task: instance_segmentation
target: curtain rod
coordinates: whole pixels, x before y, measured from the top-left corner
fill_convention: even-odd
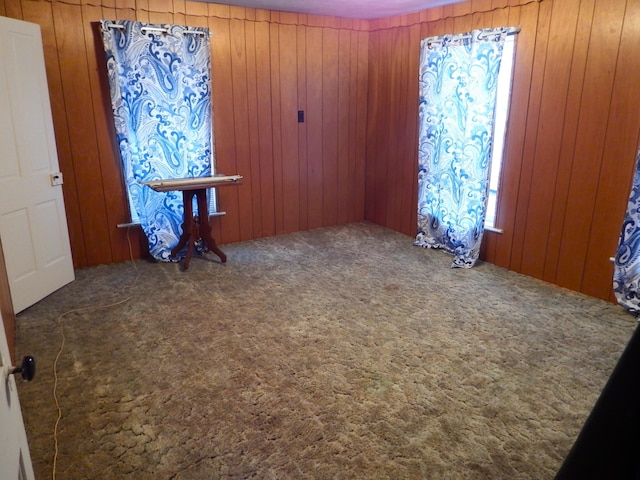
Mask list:
[[[162,33],[166,33],[169,31],[165,28],[157,27],[141,27],[140,29],[143,33],[146,31],[157,32]]]
[[[445,36],[448,38],[453,37],[457,43],[457,41],[472,39],[474,31],[461,33],[457,34],[449,34],[441,35],[430,37],[423,38],[422,42],[426,41],[427,45],[431,46],[433,44],[440,44]],[[521,30],[521,26],[516,27],[506,27],[507,31],[503,34],[507,36],[512,36],[518,34]],[[495,30],[493,29],[478,29],[481,30]]]
[[[518,26],[516,27],[508,27],[508,29],[505,33],[506,36],[516,35],[516,34],[520,33],[522,27]],[[465,34],[461,34],[459,35],[466,37],[464,38],[471,37],[473,33],[473,32],[468,32]],[[451,34],[451,36],[457,36],[457,34]],[[490,28],[486,30],[492,30],[494,30]],[[481,30],[485,30],[486,29],[479,29]],[[442,35],[445,36],[449,36],[447,35]]]
[[[160,27],[145,26],[141,27],[141,32],[148,31],[152,31],[162,33],[167,33],[168,29]],[[187,34],[191,34],[204,36],[206,32],[197,30],[187,29],[183,33]],[[125,25],[110,23],[106,25],[109,28],[113,28],[123,30],[125,29]]]

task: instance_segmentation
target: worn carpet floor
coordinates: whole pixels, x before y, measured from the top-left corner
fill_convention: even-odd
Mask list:
[[[193,259],[189,271],[182,272],[178,264],[156,264],[140,261],[77,270],[77,280],[17,316],[17,353],[35,355],[39,370],[33,383],[20,383],[19,392],[37,478],[80,479],[457,479],[553,479],[636,326],[636,320],[619,307],[486,264],[468,270],[450,269],[450,255],[413,246],[409,237],[369,223],[359,223],[223,246],[229,262],[221,266],[212,255]],[[62,345],[55,384],[62,416],[54,439],[57,411],[54,401],[54,360]]]

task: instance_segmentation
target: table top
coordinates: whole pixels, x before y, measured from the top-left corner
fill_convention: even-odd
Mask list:
[[[243,177],[239,175],[213,175],[215,176],[197,177],[179,178],[140,182],[139,183],[148,186],[156,191],[161,192],[180,190],[198,190],[228,185],[237,184]]]

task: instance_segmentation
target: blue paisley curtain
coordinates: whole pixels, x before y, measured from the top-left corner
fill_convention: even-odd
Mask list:
[[[614,290],[618,303],[632,313],[640,315],[640,150],[636,158],[636,169],[633,183],[615,257],[613,284]]]
[[[419,90],[419,130],[418,223],[415,244],[424,247],[442,249],[454,255],[452,267],[472,267],[478,259],[486,213],[494,117],[498,76],[505,36],[517,32],[517,28],[481,29],[459,35],[448,35],[423,39],[421,43]]]
[[[148,239],[151,256],[162,261],[172,261],[170,251],[177,244],[182,231],[183,209],[181,192],[158,193],[139,182],[165,179],[207,176],[212,174],[213,150],[211,98],[209,30],[205,28],[170,25],[151,25],[138,22],[101,20],[101,25],[111,96],[117,142],[119,147],[129,200]]]

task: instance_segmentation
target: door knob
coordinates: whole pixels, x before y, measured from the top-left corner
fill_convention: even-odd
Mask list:
[[[28,355],[23,357],[21,364],[18,366],[10,367],[8,371],[8,375],[20,373],[23,380],[27,381],[31,381],[35,376],[36,366],[34,356]]]

